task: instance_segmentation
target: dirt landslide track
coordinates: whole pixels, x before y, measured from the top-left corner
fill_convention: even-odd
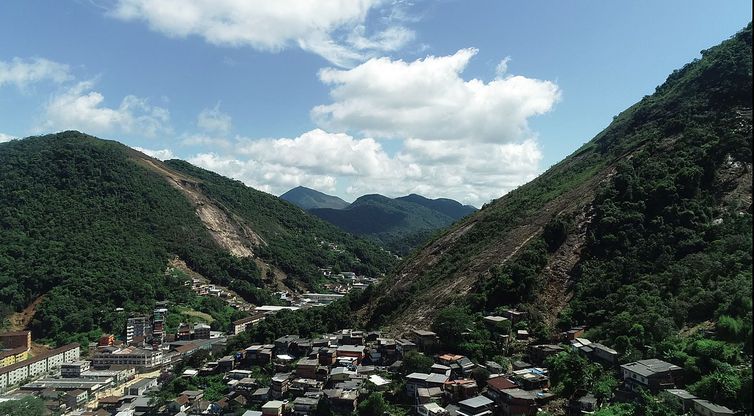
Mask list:
[[[20,331],[27,330],[36,312],[36,308],[44,299],[44,295],[37,298],[24,309],[9,316],[8,320],[10,325],[7,331]],[[50,349],[48,346],[32,342],[30,355],[35,356]]]

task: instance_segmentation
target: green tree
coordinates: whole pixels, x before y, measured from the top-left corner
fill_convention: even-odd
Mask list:
[[[360,416],[382,416],[388,411],[389,407],[382,394],[378,392],[373,392],[368,395],[366,399],[359,403],[357,410]]]
[[[431,367],[434,363],[431,358],[419,352],[415,351],[410,351],[404,355],[402,359],[403,363],[403,368],[404,372],[408,374],[418,372],[426,373],[430,372]]]
[[[0,403],[0,416],[43,416],[47,414],[47,412],[43,401],[38,398],[29,396],[18,400],[13,400]]]

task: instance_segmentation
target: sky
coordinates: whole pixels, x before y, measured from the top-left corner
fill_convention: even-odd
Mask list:
[[[614,116],[653,91],[673,71],[743,28],[752,18],[752,2],[683,0],[612,2],[596,0],[551,1],[447,0],[7,0],[0,2],[0,141],[72,129],[124,143],[159,159],[180,158],[276,195],[301,184],[351,201],[364,194],[379,193],[393,197],[415,192],[431,198],[446,197],[479,207],[530,180],[580,147],[608,125]]]

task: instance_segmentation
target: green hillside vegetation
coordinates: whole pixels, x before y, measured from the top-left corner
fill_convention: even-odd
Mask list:
[[[349,203],[335,196],[328,195],[324,193],[302,186],[298,186],[281,195],[280,198],[289,202],[305,210],[320,208],[343,209],[347,207]]]
[[[403,255],[422,243],[435,232],[455,222],[459,217],[453,217],[434,207],[438,206],[442,209],[450,204],[439,203],[434,206],[425,198],[421,197],[424,201],[418,204],[414,198],[405,197],[392,199],[381,195],[374,194],[360,197],[345,209],[311,209],[311,213],[329,222],[350,233],[371,239],[391,251]],[[455,213],[452,206],[447,211]],[[461,213],[464,207],[457,203],[461,208]]]
[[[751,409],[751,368],[747,366],[752,350],[752,212],[751,208],[752,90],[752,24],[717,47],[702,51],[702,57],[672,73],[663,85],[615,118],[611,125],[572,155],[531,182],[492,203],[439,237],[454,236],[455,240],[441,248],[428,242],[425,250],[444,250],[436,263],[414,263],[429,255],[420,250],[404,261],[396,275],[374,290],[367,325],[376,326],[405,318],[405,310],[427,292],[468,274],[480,274],[469,295],[456,299],[457,305],[469,305],[436,315],[435,328],[454,327],[453,322],[463,322],[466,342],[458,347],[473,356],[488,357],[493,351],[491,338],[480,323],[480,315],[514,306],[529,312],[529,327],[541,341],[572,325],[585,324],[590,328],[586,336],[618,349],[622,363],[645,357],[661,357],[685,368],[692,393],[736,409]],[[570,299],[554,327],[545,324],[545,311],[536,303],[548,283],[542,278],[545,266],[576,226],[575,212],[566,205],[551,214],[542,212],[549,202],[568,194],[573,206],[589,206],[585,240],[571,274]],[[497,243],[500,235],[549,214],[549,222],[508,260],[479,273],[480,255]],[[594,182],[594,197],[582,203],[572,191]],[[407,285],[397,279],[408,266],[418,271]],[[714,331],[690,330],[710,322],[716,326]],[[458,343],[447,335],[443,342]]]
[[[261,272],[254,259],[234,257],[216,245],[184,195],[170,185],[163,176],[138,162],[146,157],[119,143],[101,140],[75,131],[0,143],[0,239],[0,320],[23,308],[36,298],[44,296],[31,324],[34,336],[58,344],[75,339],[79,335],[123,330],[127,313],[150,310],[156,300],[169,300],[178,303],[187,299],[182,287],[184,277],[164,273],[169,259],[178,256],[193,269],[216,283],[228,286],[252,303],[266,303],[274,301],[262,283]],[[173,161],[168,165],[200,178],[208,192],[237,210],[237,214],[255,227],[268,244],[258,256],[305,282],[319,276],[317,268],[329,260],[345,270],[355,269],[373,275],[386,271],[391,265],[391,257],[375,246],[363,241],[357,241],[324,222],[309,216],[284,201],[179,161]],[[341,252],[319,243],[319,238],[338,244]],[[113,313],[117,307],[125,308],[125,313]],[[209,313],[214,308],[200,308]]]
[[[474,207],[469,205],[464,205],[452,199],[444,198],[430,199],[417,194],[412,194],[405,196],[396,198],[394,199],[410,202],[421,205],[446,215],[455,219],[460,219],[478,210]]]

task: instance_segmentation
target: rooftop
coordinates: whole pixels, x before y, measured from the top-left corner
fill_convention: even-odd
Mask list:
[[[479,408],[493,404],[493,401],[486,397],[481,395],[472,398],[461,401],[459,405],[475,409]]]
[[[621,368],[631,371],[646,377],[669,371],[677,370],[681,370],[681,367],[675,365],[658,359],[647,359],[645,360],[641,360],[634,362],[621,365]]]

